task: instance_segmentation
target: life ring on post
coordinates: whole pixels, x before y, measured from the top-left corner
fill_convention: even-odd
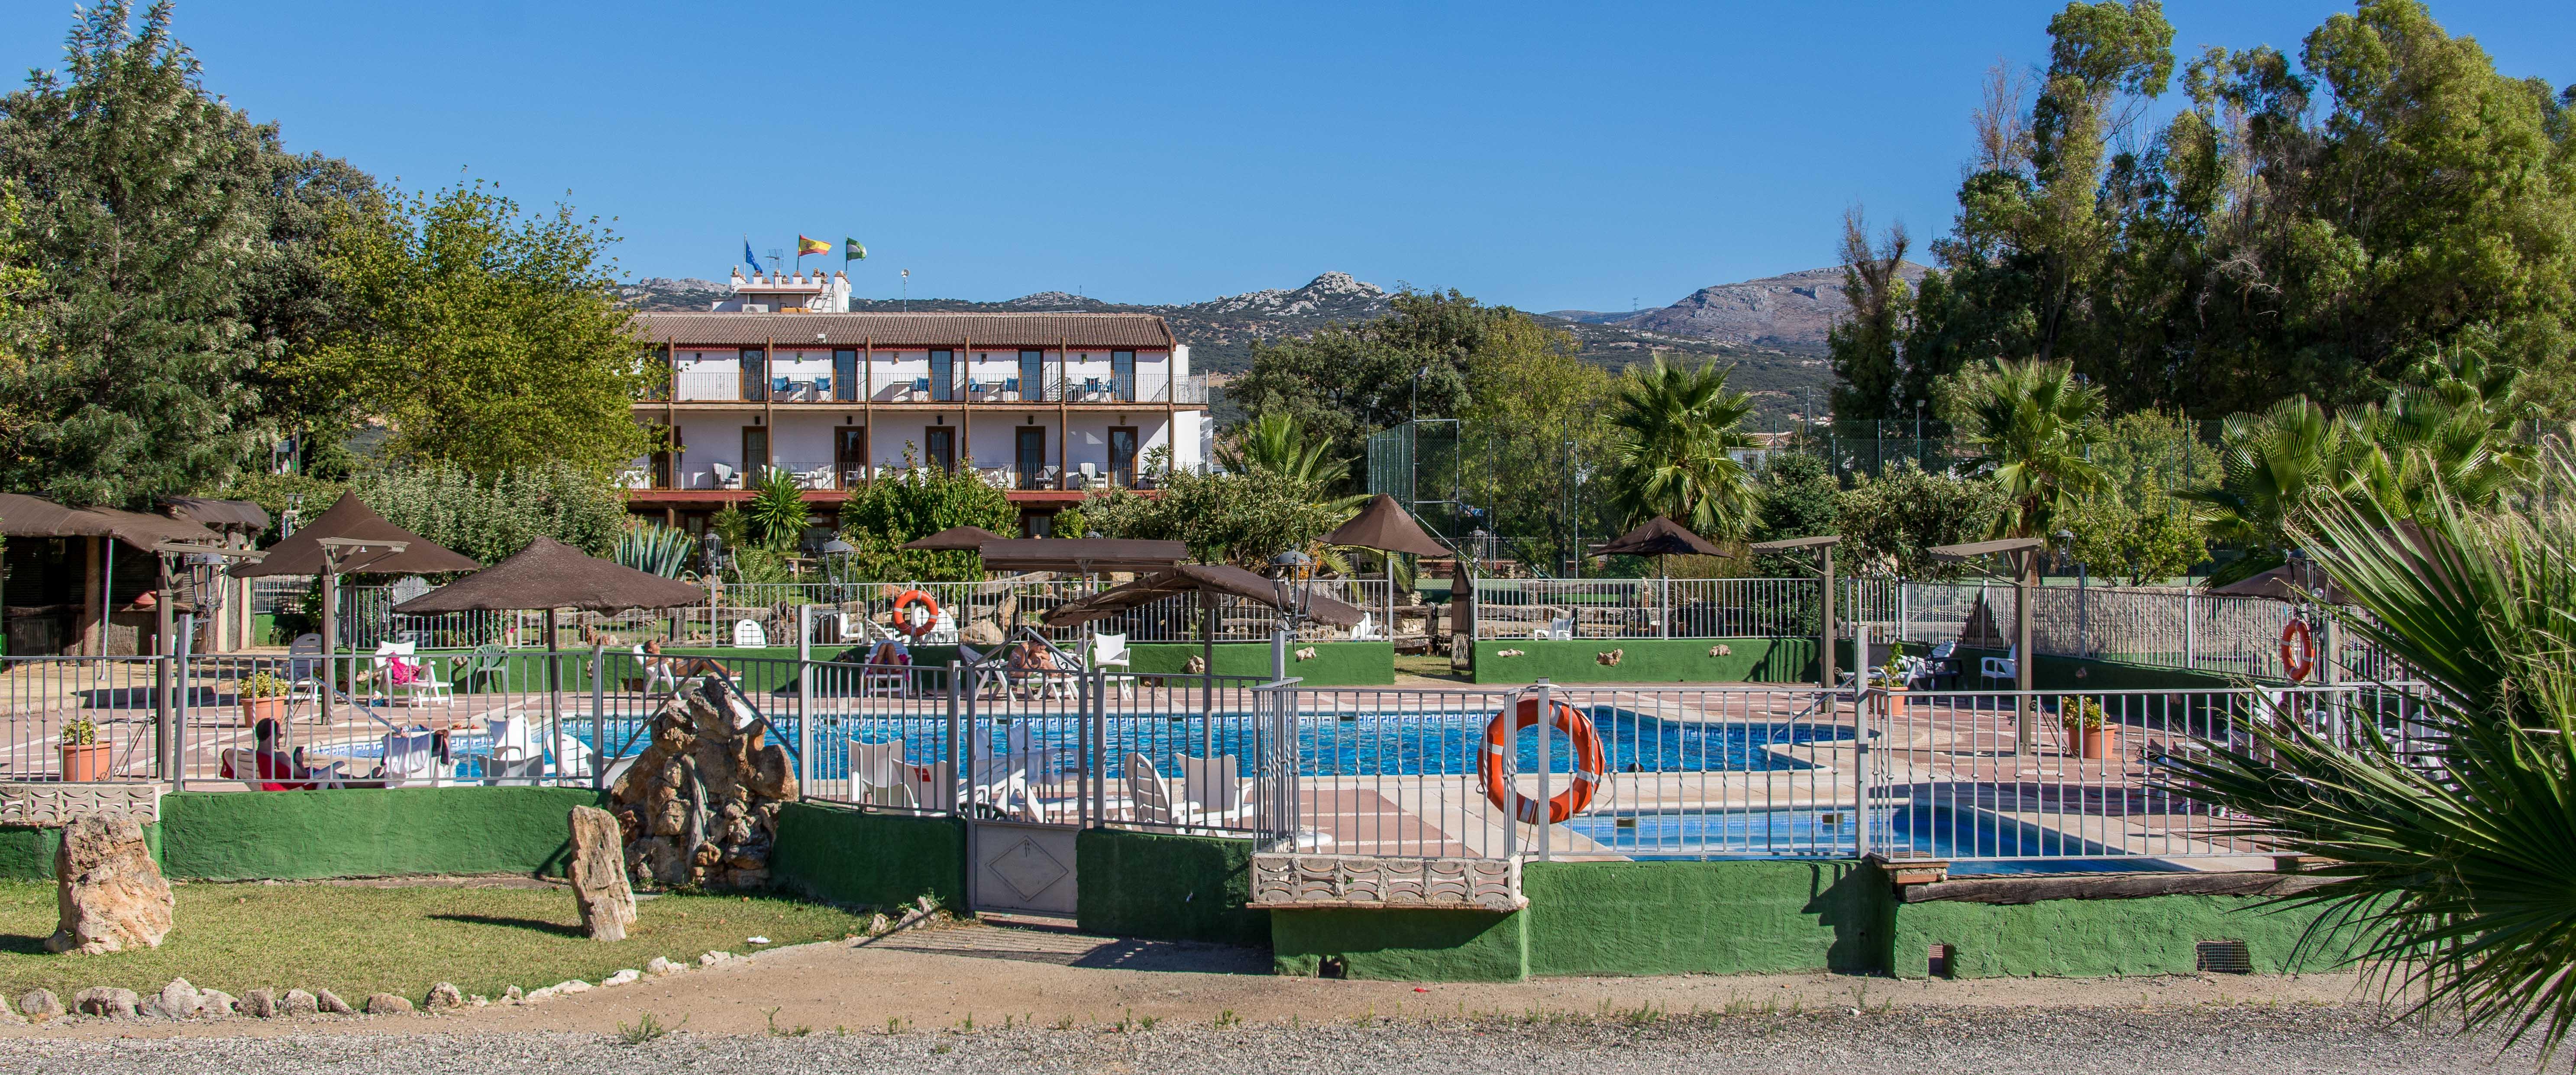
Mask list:
[[[1575,769],[1565,790],[1548,800],[1545,824],[1560,824],[1586,810],[1606,777],[1607,767],[1602,743],[1594,723],[1580,711],[1560,700],[1552,703],[1551,723],[1565,735],[1572,751]],[[1478,767],[1488,800],[1495,806],[1510,812],[1522,823],[1539,824],[1538,800],[1521,796],[1513,786],[1505,762],[1517,730],[1537,725],[1540,707],[1536,696],[1525,696],[1517,704],[1498,712],[1487,725]]]
[[[894,599],[893,610],[896,629],[918,639],[929,633],[934,627],[941,610],[935,599],[926,592],[916,589],[904,590]],[[905,610],[916,603],[927,608],[927,615],[916,623],[905,615]]]
[[[2294,618],[2285,625],[2280,637],[2279,656],[2288,678],[2293,683],[2303,682],[2314,670],[2317,658],[2317,652],[2312,630],[2304,619]]]

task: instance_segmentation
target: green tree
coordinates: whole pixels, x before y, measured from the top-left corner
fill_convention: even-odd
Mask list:
[[[1963,373],[1955,399],[1952,423],[1981,454],[1969,465],[1995,482],[2007,499],[2007,509],[1997,516],[1991,536],[2042,536],[2054,533],[2056,517],[2108,484],[2108,477],[2091,458],[2092,449],[2104,438],[2105,394],[2076,376],[2069,364],[2061,362],[1996,360]]]
[[[792,473],[782,468],[765,468],[745,509],[754,542],[772,551],[784,553],[794,550],[803,538],[811,517],[811,512],[804,499],[803,490]]]
[[[1091,495],[1081,507],[1087,527],[1099,537],[1145,540],[1185,541],[1193,558],[1207,562],[1226,562],[1264,572],[1271,557],[1291,548],[1320,556],[1320,538],[1349,515],[1322,501],[1322,491],[1309,482],[1271,470],[1257,469],[1236,473],[1173,470],[1159,475],[1159,497],[1149,498],[1121,488]]]
[[[1900,272],[1911,243],[1902,226],[1891,226],[1873,248],[1861,210],[1855,206],[1845,215],[1840,253],[1845,277],[1843,292],[1853,312],[1829,329],[1827,353],[1836,378],[1831,405],[1836,420],[1884,420],[1903,414],[1897,402],[1904,363],[1902,349],[1909,324],[1913,297]]]
[[[0,172],[22,197],[27,263],[44,267],[9,346],[19,358],[0,369],[0,485],[75,503],[142,507],[156,497],[215,487],[227,482],[260,439],[248,417],[260,407],[249,376],[276,349],[243,319],[246,282],[268,262],[259,210],[269,133],[203,90],[194,56],[171,35],[169,4],[157,2],[137,22],[126,0],[105,0],[81,12],[65,47],[66,78],[38,71],[25,89],[0,100]]]
[[[858,550],[844,565],[847,577],[869,581],[969,581],[983,578],[980,556],[968,551],[930,552],[897,548],[903,544],[956,526],[974,526],[1007,536],[1018,531],[1018,513],[1007,494],[972,472],[913,466],[909,457],[898,476],[864,484],[854,491],[839,513],[840,538]]]
[[[1827,462],[1818,455],[1800,451],[1772,453],[1760,469],[1755,519],[1749,538],[1754,542],[1837,534],[1839,486]],[[1754,556],[1756,573],[1772,577],[1800,577],[1813,571],[1813,554],[1764,553]]]
[[[1739,537],[1750,523],[1755,502],[1745,470],[1731,450],[1749,447],[1752,442],[1738,427],[1752,408],[1748,393],[1728,391],[1727,380],[1732,369],[1711,361],[1696,367],[1668,364],[1658,355],[1646,369],[1632,370],[1618,390],[1610,420],[1619,435],[1615,468],[1607,476],[1620,526],[1634,525],[1657,515],[1670,517],[1706,537]]]
[[[1389,314],[1367,324],[1326,328],[1306,338],[1254,344],[1250,371],[1231,385],[1227,394],[1251,414],[1286,413],[1311,435],[1342,444],[1360,444],[1373,432],[1408,421],[1417,412],[1426,416],[1457,416],[1468,408],[1467,368],[1500,324],[1528,316],[1507,308],[1487,307],[1457,292],[1405,290],[1393,295]]]
[[[616,301],[614,266],[603,254],[614,238],[594,219],[577,219],[567,207],[534,216],[480,182],[396,201],[380,220],[356,220],[330,260],[331,274],[361,312],[323,348],[297,365],[295,380],[319,396],[335,387],[355,415],[383,417],[394,430],[385,448],[395,459],[452,464],[483,474],[553,459],[606,476],[648,450],[646,432],[631,419],[631,405],[653,370]]]
[[[2061,517],[2060,524],[2072,534],[2072,556],[2097,577],[2133,586],[2156,584],[2183,574],[2207,556],[2207,543],[2198,524],[2170,498],[2143,508],[2133,508],[2117,497],[2105,495],[2084,499]]]
[[[360,475],[350,486],[359,499],[394,523],[440,545],[489,565],[518,552],[537,536],[549,537],[599,557],[612,553],[629,520],[622,491],[599,476],[562,463],[546,464],[481,476],[456,467],[427,466]]]
[[[1349,460],[1327,456],[1333,445],[1329,438],[1308,436],[1295,417],[1283,411],[1272,411],[1237,430],[1233,436],[1216,446],[1216,462],[1224,469],[1238,473],[1258,469],[1289,475],[1324,488],[1336,487],[1349,480]]]
[[[2281,565],[2294,541],[2290,531],[2302,511],[2321,498],[2340,498],[2352,489],[2350,427],[2330,417],[2324,409],[2303,396],[2281,401],[2261,414],[2234,414],[2223,425],[2219,455],[2223,475],[2216,485],[2177,494],[2194,505],[2206,536],[2213,542],[2244,550],[2244,556],[2221,566],[2208,581],[2217,586]]]
[[[1947,579],[1961,576],[1964,566],[1933,561],[1927,550],[1937,546],[1977,540],[1989,532],[1994,519],[2008,509],[2007,501],[1996,483],[1980,479],[1925,472],[1909,458],[1886,470],[1878,478],[1856,473],[1853,486],[1836,497],[1835,512],[1844,563],[1852,574],[1870,573],[1910,579]]]
[[[2206,49],[2179,67],[2188,101],[2157,129],[2141,123],[2177,72],[2170,26],[2153,0],[2070,4],[2050,22],[2051,58],[2033,99],[2005,72],[1992,77],[1951,235],[1931,247],[1939,268],[1921,283],[1904,351],[1909,378],[1992,358],[2063,359],[2108,391],[2116,408],[2173,407],[2198,416],[2259,411],[2296,394],[2336,409],[2365,402],[2425,350],[2485,338],[2501,364],[2529,371],[2528,395],[2554,416],[2576,407],[2576,151],[2571,96],[2537,80],[2504,77],[2472,40],[2447,36],[2418,0],[2365,0],[2309,33],[2295,57],[2270,48]]]

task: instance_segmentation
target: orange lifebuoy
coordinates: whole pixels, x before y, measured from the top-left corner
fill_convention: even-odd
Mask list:
[[[1559,824],[1587,810],[1607,771],[1602,742],[1591,719],[1561,700],[1552,703],[1551,723],[1565,733],[1572,751],[1575,767],[1566,790],[1548,800],[1546,824]],[[1522,823],[1538,824],[1537,801],[1520,795],[1512,785],[1504,761],[1512,749],[1512,740],[1517,730],[1534,726],[1539,719],[1538,698],[1527,695],[1514,706],[1497,713],[1488,724],[1478,768],[1489,802],[1512,813]]]
[[[2293,618],[2283,629],[2280,641],[2279,656],[2289,679],[2293,684],[2304,681],[2314,669],[2317,658],[2316,647],[2311,629],[2305,620]]]
[[[923,590],[911,589],[903,592],[896,597],[893,606],[896,628],[918,639],[932,630],[941,611],[935,599]],[[904,616],[906,608],[916,603],[927,607],[928,615],[917,623]]]

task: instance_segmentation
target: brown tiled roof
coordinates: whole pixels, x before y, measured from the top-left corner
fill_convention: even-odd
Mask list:
[[[1074,348],[1165,349],[1176,342],[1162,317],[1150,314],[1102,313],[832,313],[778,314],[706,312],[654,312],[635,314],[636,329],[650,340],[680,345],[755,346],[772,339],[779,346],[857,346],[872,341],[879,348],[958,346],[973,348],[1052,348],[1067,342]]]

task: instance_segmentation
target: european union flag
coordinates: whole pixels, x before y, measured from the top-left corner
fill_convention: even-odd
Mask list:
[[[746,263],[757,273],[761,271],[761,266],[745,236],[744,243],[744,255]]]

